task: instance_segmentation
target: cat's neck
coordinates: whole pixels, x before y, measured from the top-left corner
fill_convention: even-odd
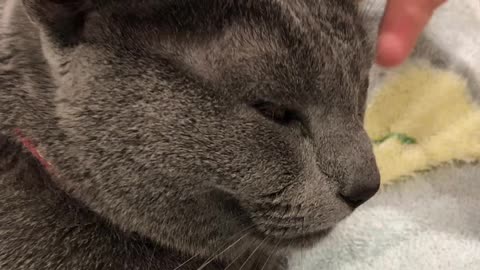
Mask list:
[[[184,262],[189,262],[180,269],[185,270],[197,269],[207,259],[195,258],[189,261],[190,255],[181,255],[176,252],[158,246],[149,240],[136,235],[123,232],[84,207],[56,187],[40,163],[20,144],[0,133],[0,212],[8,214],[0,216],[0,231],[5,230],[9,231],[9,241],[0,241],[0,249],[10,255],[11,261],[7,258],[0,258],[3,265],[9,269],[15,269],[14,265],[23,262],[33,262],[26,269],[48,269],[37,263],[42,262],[52,268],[73,269],[95,269],[99,268],[116,270],[127,269],[145,269],[160,270],[173,269]],[[225,265],[213,262],[205,270],[213,270],[224,269]],[[33,254],[30,247],[36,247],[41,248]]]

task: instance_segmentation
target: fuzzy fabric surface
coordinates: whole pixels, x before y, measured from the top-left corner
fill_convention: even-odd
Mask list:
[[[366,129],[374,144],[374,150],[383,184],[390,184],[411,176],[416,172],[428,170],[440,165],[454,161],[473,162],[480,160],[480,107],[474,103],[468,89],[468,82],[454,72],[434,68],[427,64],[410,64],[399,70],[397,74],[386,80],[381,89],[376,95],[367,109],[365,123]]]
[[[297,253],[291,260],[291,269],[296,270],[393,270],[408,269],[423,270],[440,269],[471,270],[480,269],[480,166],[476,163],[466,164],[435,162],[435,166],[424,172],[413,174],[401,181],[395,181],[407,172],[425,168],[425,164],[413,163],[404,168],[410,156],[394,156],[389,161],[383,157],[383,162],[396,162],[399,166],[392,166],[393,169],[403,168],[399,171],[383,172],[382,176],[387,175],[392,184],[383,186],[379,193],[338,226],[327,238],[314,249]],[[376,100],[379,92],[389,88],[381,87],[392,82],[393,78],[400,78],[406,67],[412,63],[427,62],[449,74],[441,78],[442,86],[428,88],[433,99],[442,93],[432,93],[438,90],[443,91],[446,83],[465,81],[469,93],[478,105],[480,97],[480,1],[468,0],[450,0],[434,17],[409,64],[394,70],[384,70],[377,68],[372,71],[372,80],[374,84],[371,91],[370,104]],[[443,126],[451,134],[457,132],[459,139],[441,147],[442,151],[455,151],[462,148],[462,157],[466,157],[464,150],[471,150],[477,146],[463,148],[464,142],[460,131],[477,129],[477,126],[452,124]],[[381,17],[384,1],[372,1],[366,2],[366,8],[377,20]],[[446,99],[452,102],[445,108],[450,108],[463,99],[463,94],[459,97]],[[432,111],[425,107],[428,103],[421,102],[424,106],[420,111],[428,110],[432,113],[442,113],[441,106]],[[478,141],[480,135],[472,131],[468,140]],[[466,113],[465,118],[476,109],[465,104]],[[446,78],[453,73],[460,76],[460,80]],[[438,119],[433,114],[423,119]],[[438,105],[439,100],[432,100],[431,104]],[[416,89],[426,90],[422,86],[417,85]],[[416,139],[412,136],[399,139]],[[398,136],[390,141],[399,141]],[[433,71],[423,71],[429,75]],[[446,121],[451,124],[456,121]],[[416,159],[411,155],[411,161]],[[392,121],[391,125],[399,121]],[[435,151],[441,149],[433,147]],[[417,137],[424,136],[418,133]],[[458,117],[458,112],[453,114]]]
[[[478,210],[480,203],[480,167],[476,166],[452,167],[448,166],[424,175],[418,176],[413,180],[384,187],[382,191],[368,203],[334,230],[332,234],[314,250],[298,254],[291,262],[293,270],[310,270],[337,269],[346,270],[387,269],[395,270],[406,269],[424,270],[439,269],[463,269],[474,270],[480,267],[480,214]]]

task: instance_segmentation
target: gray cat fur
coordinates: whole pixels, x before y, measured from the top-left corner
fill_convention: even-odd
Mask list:
[[[0,0],[2,7],[0,54],[0,263],[1,270],[41,269],[147,269],[170,270],[182,265],[181,270],[197,269],[211,258],[205,269],[267,269],[286,269],[285,255],[293,248],[305,248],[316,242],[333,226],[351,213],[358,203],[344,199],[360,192],[368,193],[362,200],[371,196],[378,188],[379,177],[370,143],[361,125],[373,49],[363,29],[355,1],[345,0],[171,0],[114,1],[72,0]],[[37,149],[53,166],[47,170],[19,143],[16,128],[36,144]]]

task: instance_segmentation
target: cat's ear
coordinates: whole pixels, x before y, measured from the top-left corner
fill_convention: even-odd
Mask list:
[[[28,15],[30,18],[47,36],[60,45],[76,44],[81,37],[87,16],[92,10],[94,6],[93,1],[95,0],[23,0],[24,5]]]

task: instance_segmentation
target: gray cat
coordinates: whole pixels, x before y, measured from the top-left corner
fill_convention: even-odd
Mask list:
[[[0,51],[0,259],[1,270],[36,269],[155,269],[159,270],[222,269],[287,269],[286,257],[291,250],[309,247],[323,238],[330,229],[376,192],[379,185],[379,176],[369,140],[362,126],[369,71],[373,58],[372,42],[362,27],[362,16],[353,0],[24,0],[0,0],[3,6]]]

